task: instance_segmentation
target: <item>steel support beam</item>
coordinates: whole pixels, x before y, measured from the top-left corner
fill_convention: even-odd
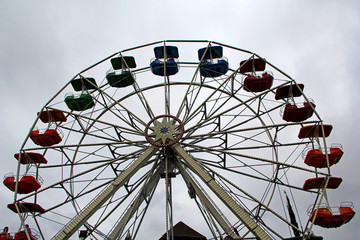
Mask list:
[[[119,188],[123,186],[126,181],[133,175],[155,154],[158,149],[157,147],[151,145],[142,154],[111,183],[107,187],[104,191],[103,191],[96,197],[74,218],[51,239],[56,240],[60,240],[69,239],[89,218],[116,192]]]
[[[154,191],[154,189],[157,185],[160,179],[160,174],[164,169],[163,164],[159,165],[155,172],[150,179],[146,182],[142,188],[142,189],[138,194],[134,201],[130,204],[130,206],[125,213],[116,226],[110,234],[108,239],[116,240],[114,239],[119,239],[124,230],[124,229],[126,225],[134,214],[138,209],[139,207],[150,193]]]
[[[178,161],[176,165],[184,179],[187,184],[191,184],[195,191],[196,196],[197,195],[201,202],[205,207],[207,211],[209,211],[216,221],[221,227],[228,236],[231,236],[232,239],[239,239],[239,238],[233,230],[232,228],[224,218],[222,213],[218,211],[218,210],[205,194],[202,189],[192,178],[186,171],[182,164]]]
[[[189,166],[202,180],[224,203],[239,219],[258,239],[265,240],[271,240],[271,237],[256,223],[242,207],[238,205],[236,201],[220,186],[201,165],[198,164],[195,159],[182,148],[179,144],[172,145],[172,147],[181,157]]]

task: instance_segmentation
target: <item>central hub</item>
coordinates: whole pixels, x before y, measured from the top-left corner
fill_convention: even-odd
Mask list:
[[[167,127],[163,127],[160,129],[160,133],[165,134],[169,132],[169,129]]]
[[[151,120],[147,125],[145,131],[145,136],[148,142],[153,145],[159,147],[167,147],[172,145],[178,142],[181,138],[184,132],[184,128],[182,123],[177,117],[170,115],[160,115]]]

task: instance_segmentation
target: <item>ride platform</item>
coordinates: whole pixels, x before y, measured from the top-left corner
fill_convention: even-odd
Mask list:
[[[323,240],[323,237],[319,236],[309,236],[305,239],[310,240]],[[303,240],[303,237],[301,236],[297,236],[299,237],[284,238],[283,240]]]

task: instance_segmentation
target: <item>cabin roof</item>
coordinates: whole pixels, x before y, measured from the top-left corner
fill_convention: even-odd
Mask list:
[[[177,223],[177,224],[173,226],[174,238],[174,239],[179,240],[186,240],[191,239],[202,240],[206,240],[206,237],[201,234],[190,227],[181,221]],[[166,238],[166,233],[159,239],[160,240],[165,240]]]

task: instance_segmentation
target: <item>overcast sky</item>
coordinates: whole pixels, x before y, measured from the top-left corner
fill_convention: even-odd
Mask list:
[[[257,53],[283,70],[296,80],[306,84],[306,95],[315,100],[318,111],[324,122],[335,126],[328,141],[342,144],[345,154],[340,163],[332,169],[332,174],[344,178],[340,188],[330,193],[333,206],[343,201],[350,201],[354,203],[357,214],[351,222],[337,229],[323,229],[315,226],[314,231],[328,240],[342,239],[351,240],[360,235],[359,220],[360,207],[359,159],[357,150],[358,146],[359,124],[360,83],[359,79],[360,72],[358,56],[360,52],[360,2],[356,0],[301,1],[283,0],[227,0],[219,1],[209,0],[155,1],[135,0],[128,1],[102,0],[85,1],[81,0],[44,1],[26,0],[1,0],[0,5],[0,64],[0,75],[1,89],[0,126],[1,130],[0,147],[1,161],[0,176],[16,171],[17,164],[12,155],[17,152],[28,133],[37,113],[50,98],[76,74],[87,67],[117,51],[159,40],[176,39],[200,39],[211,40],[231,45]],[[7,204],[13,201],[13,194],[3,186],[0,192],[0,227],[7,225],[13,229],[18,227],[19,221],[18,216],[6,208]]]

